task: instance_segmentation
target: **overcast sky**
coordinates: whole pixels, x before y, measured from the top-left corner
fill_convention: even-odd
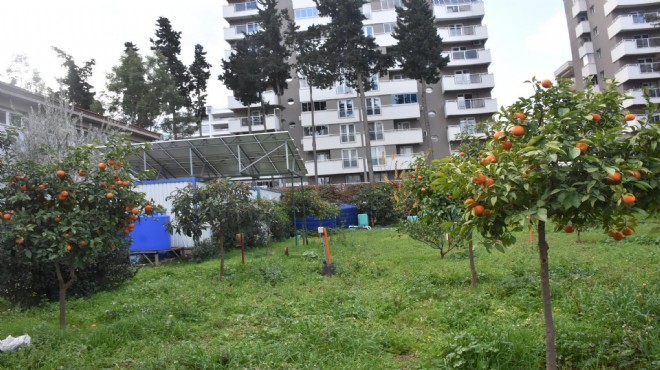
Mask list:
[[[27,55],[31,67],[39,70],[49,86],[56,86],[55,77],[63,77],[64,71],[50,46],[55,46],[70,54],[79,66],[91,58],[97,60],[91,81],[97,92],[105,90],[105,76],[118,62],[123,50],[123,43],[130,40],[146,53],[150,46],[149,38],[154,37],[156,19],[161,16],[169,18],[175,31],[182,31],[182,60],[186,65],[192,62],[194,45],[200,42],[208,52],[207,59],[213,66],[208,92],[209,96],[207,103],[216,107],[225,107],[227,92],[217,79],[220,63],[227,45],[223,40],[222,5],[227,3],[222,0],[151,0],[147,1],[125,0],[3,0],[3,16],[0,22],[0,79],[5,80],[5,70],[17,54]],[[562,2],[557,0],[485,0],[486,16],[483,23],[488,26],[489,38],[486,47],[490,49],[493,61],[490,70],[495,76],[495,87],[493,94],[499,105],[509,105],[519,97],[530,95],[531,88],[522,82],[534,76],[541,78],[553,78],[553,71],[570,58],[570,49]]]

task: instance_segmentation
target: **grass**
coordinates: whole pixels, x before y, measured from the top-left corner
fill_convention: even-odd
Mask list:
[[[62,331],[57,328],[57,303],[30,309],[11,308],[0,302],[0,336],[31,334],[33,347],[16,352],[0,354],[0,369],[65,369],[135,368],[140,369],[310,369],[531,369],[544,367],[544,331],[540,296],[537,252],[524,235],[506,253],[488,252],[478,243],[475,253],[480,286],[471,290],[467,253],[461,250],[440,261],[439,253],[389,229],[333,232],[330,236],[337,274],[330,278],[319,275],[323,257],[321,239],[311,237],[309,246],[294,246],[292,239],[269,248],[249,249],[245,265],[240,265],[240,251],[229,252],[227,259],[228,277],[220,281],[218,259],[198,264],[181,261],[159,267],[143,268],[136,277],[116,290],[69,302],[68,319],[71,328]],[[616,244],[599,232],[582,234],[584,243],[576,244],[574,234],[553,233],[549,235],[551,276],[559,362],[563,369],[660,368],[660,236],[657,223],[640,225],[636,235]],[[288,246],[292,255],[284,257],[283,247]]]

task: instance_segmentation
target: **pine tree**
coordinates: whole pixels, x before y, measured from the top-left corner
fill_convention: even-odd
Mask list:
[[[131,42],[126,42],[124,53],[121,57],[119,65],[113,67],[112,72],[107,75],[107,87],[108,91],[114,94],[111,99],[109,111],[118,114],[119,118],[128,122],[144,128],[151,128],[154,124],[154,118],[160,114],[157,105],[151,105],[151,109],[146,110],[149,106],[145,101],[148,89],[146,78],[147,71],[147,67],[142,57],[139,53],[139,49]]]
[[[191,115],[194,117],[200,136],[202,135],[201,124],[202,119],[206,116],[206,100],[207,96],[206,92],[207,86],[207,82],[210,76],[210,72],[211,64],[208,63],[206,59],[206,53],[204,50],[202,45],[198,44],[195,47],[194,61],[189,68],[189,73],[190,79],[188,89],[190,93],[191,109]]]
[[[449,57],[442,55],[443,47],[442,40],[438,34],[434,22],[433,10],[426,0],[403,0],[403,7],[396,7],[397,17],[396,29],[392,36],[399,42],[390,50],[399,63],[405,76],[417,80],[421,85],[421,97],[420,102],[422,109],[422,120],[426,133],[431,132],[426,103],[426,96],[427,84],[436,84],[440,79],[441,71],[449,61]],[[427,149],[431,152],[430,158],[434,158],[432,145],[427,134],[426,141]]]
[[[369,2],[365,0],[314,0],[321,16],[330,18],[330,23],[322,27],[326,41],[323,48],[326,55],[334,70],[340,73],[339,79],[348,86],[357,90],[364,137],[364,153],[367,160],[369,182],[374,182],[374,177],[368,121],[366,113],[366,101],[365,92],[373,87],[372,77],[385,72],[393,63],[389,56],[381,52],[373,37],[364,34],[361,23],[366,19],[361,10],[363,5]]]
[[[63,99],[72,103],[77,107],[89,111],[93,103],[95,94],[92,85],[87,82],[92,73],[92,68],[95,64],[95,59],[85,62],[84,66],[80,67],[75,63],[73,57],[56,47],[51,47],[63,61],[62,66],[66,68],[66,77],[56,79],[61,87]]]
[[[280,96],[288,86],[286,80],[290,77],[289,72],[291,67],[288,61],[291,53],[287,45],[287,40],[283,33],[283,22],[291,23],[288,13],[286,9],[279,11],[277,7],[278,0],[259,0],[259,11],[258,15],[259,31],[252,35],[251,38],[255,45],[260,50],[259,56],[266,80],[266,87],[274,90],[276,95]]]
[[[181,32],[174,31],[168,18],[163,17],[159,17],[156,24],[156,39],[150,39],[152,45],[151,50],[162,54],[165,58],[169,73],[170,73],[180,94],[184,99],[184,103],[180,106],[174,108],[188,107],[188,93],[189,77],[187,74],[186,68],[179,58],[181,51]]]

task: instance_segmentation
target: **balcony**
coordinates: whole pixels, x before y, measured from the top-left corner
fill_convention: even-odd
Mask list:
[[[376,44],[381,47],[388,47],[396,45],[398,42],[392,35],[391,33],[378,33],[373,35],[376,41]]]
[[[647,21],[646,16],[653,16],[658,17],[660,14],[656,13],[648,13],[644,15],[637,15],[639,14],[631,15],[629,14],[625,15],[621,15],[614,19],[614,20],[607,30],[609,38],[613,38],[618,34],[625,31],[640,31],[653,29],[654,27],[653,23]]]
[[[223,17],[227,20],[232,20],[247,19],[255,17],[258,15],[258,4],[255,0],[250,2],[234,3],[227,5],[223,5]]]
[[[572,17],[575,18],[581,12],[585,12],[587,11],[587,7],[586,0],[576,0],[573,5],[572,8]]]
[[[403,80],[384,81],[380,81],[377,90],[366,92],[366,96],[390,95],[405,92],[417,92],[417,81],[409,79],[401,79]],[[351,94],[338,94],[336,88],[329,89],[313,89],[313,96],[315,101],[321,101],[342,98],[355,98],[357,95],[354,90]],[[301,85],[299,92],[301,102],[310,102],[309,87]]]
[[[379,24],[392,22],[396,20],[397,16],[395,8],[391,8],[376,10],[372,11],[368,16],[367,14],[367,20],[365,20],[363,24],[367,25],[374,24]]]
[[[317,161],[318,171],[319,176],[339,175],[343,174],[360,173],[364,172],[364,162],[362,158],[358,157],[351,160],[337,159],[333,159],[321,161]],[[314,176],[314,160],[304,162],[307,172],[307,176]]]
[[[646,105],[646,92],[641,89],[632,89],[634,90],[629,90],[625,93],[632,98],[630,99],[626,99],[623,103],[623,107],[627,109],[635,105]],[[656,104],[660,103],[660,88],[648,88],[648,95],[651,102]]]
[[[495,86],[494,79],[494,74],[483,73],[481,74],[464,74],[444,76],[442,78],[442,89],[443,93],[449,91],[456,91],[480,89],[491,89]]]
[[[470,133],[472,137],[477,138],[485,138],[485,133],[481,132],[477,132],[472,129],[467,129],[458,125],[448,125],[448,141],[460,141],[460,135],[466,133]]]
[[[596,64],[592,62],[583,66],[581,71],[582,75],[582,78],[586,78],[589,76],[595,75],[598,73]]]
[[[594,53],[594,49],[593,44],[590,40],[589,42],[583,42],[581,46],[578,49],[578,53],[580,58],[584,57],[587,54],[592,54]]]
[[[418,144],[423,143],[423,132],[421,128],[413,128],[405,130],[387,130],[382,133],[382,139],[375,138],[371,140],[371,146],[380,145],[395,145],[414,144]]]
[[[273,115],[267,115],[264,120],[264,116],[254,116],[250,119],[247,117],[237,117],[228,119],[228,133],[231,134],[248,133],[250,130],[250,121],[252,124],[252,132],[279,131],[280,127],[279,120]]]
[[[268,104],[273,105],[277,105],[277,97],[273,91],[267,91],[263,93],[262,97],[264,101],[264,105]],[[246,108],[242,103],[237,100],[233,96],[229,96],[228,99],[228,106],[227,104],[228,109],[237,109]],[[252,108],[261,108],[261,103],[256,103],[251,105]]]
[[[445,117],[461,115],[472,115],[491,114],[497,112],[498,108],[496,99],[492,98],[481,98],[477,99],[455,100],[449,100],[445,102]]]
[[[660,53],[660,37],[653,38],[637,39],[627,40],[623,40],[614,47],[611,52],[612,61],[615,62],[625,56],[633,56]]]
[[[448,64],[449,67],[455,67],[473,65],[486,64],[490,64],[492,60],[491,57],[490,50],[482,49],[477,50],[472,50],[454,51],[447,53],[442,54],[450,57],[450,61]]]
[[[654,63],[648,63],[630,64],[626,65],[617,71],[615,75],[615,80],[619,83],[624,83],[630,80],[660,79],[660,62],[656,62]]]
[[[619,8],[634,7],[648,5],[653,5],[657,4],[657,0],[607,0],[604,5],[604,11],[606,16],[610,14],[613,10]]]
[[[439,36],[441,37],[444,43],[479,41],[488,39],[488,31],[486,26],[479,25],[477,26],[464,26],[460,28],[439,28],[438,31]]]
[[[331,18],[327,17],[311,17],[313,18],[308,18],[296,19],[295,21],[297,26],[299,26],[299,31],[305,31],[312,25],[324,25],[330,23]],[[297,8],[297,3],[296,6]]]
[[[576,26],[575,31],[576,35],[575,36],[579,38],[582,35],[586,33],[590,33],[591,31],[590,25],[589,21],[582,21]]]
[[[484,4],[480,1],[461,0],[457,1],[453,0],[448,1],[446,0],[434,0],[434,15],[436,19],[447,20],[453,20],[475,18],[481,19],[485,16]]]
[[[348,141],[346,136],[342,142],[342,135],[337,134],[316,136],[316,142],[317,150],[344,149],[362,147],[363,145],[362,140],[362,136],[360,132],[356,132],[353,141]],[[305,136],[301,141],[303,147],[303,151],[313,151],[312,142],[312,136]]]
[[[369,115],[368,117],[369,121],[404,119],[412,119],[420,117],[420,109],[419,104],[415,103],[411,104],[385,105],[381,106],[381,115]],[[335,109],[315,112],[315,125],[328,124],[353,123],[359,122],[359,112],[356,106],[351,117],[339,117],[339,112]],[[311,127],[311,112],[303,112],[301,115],[301,125],[304,127]]]

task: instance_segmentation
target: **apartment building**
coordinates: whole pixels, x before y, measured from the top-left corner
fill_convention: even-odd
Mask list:
[[[602,90],[605,86],[605,79],[615,79],[619,84],[618,88],[632,97],[624,102],[624,108],[636,113],[646,104],[645,95],[649,96],[653,102],[660,103],[660,27],[651,20],[656,19],[660,11],[660,0],[564,0],[564,4],[572,52],[572,72],[578,88],[583,89],[587,83],[593,86],[595,90]]]
[[[482,20],[485,14],[483,1],[478,0],[431,0],[438,34],[443,38],[445,52],[451,60],[438,84],[426,87],[430,132],[425,132],[420,110],[421,88],[417,81],[405,78],[401,70],[393,66],[385,75],[373,76],[377,88],[366,93],[366,113],[370,127],[371,153],[375,179],[382,182],[397,169],[408,168],[415,156],[424,155],[430,144],[434,158],[441,158],[455,152],[460,142],[456,135],[462,132],[478,134],[477,123],[488,120],[498,109],[496,100],[490,96],[494,85],[493,74],[488,71],[491,60],[490,52],[486,47],[488,31]],[[364,138],[356,92],[345,85],[338,84],[332,89],[313,89],[314,111],[319,183],[361,183],[367,179],[366,154],[363,147]],[[311,100],[309,89],[304,80],[294,78],[279,102],[271,91],[265,98],[279,108],[264,115],[256,105],[251,109],[253,117],[258,117],[257,122],[265,121],[267,125],[252,127],[267,130],[271,128],[288,130],[297,143],[311,179],[314,175],[312,151]],[[364,32],[374,37],[384,52],[397,42],[392,36],[396,23],[395,7],[401,5],[400,0],[373,0],[362,7],[366,18],[363,25]],[[256,1],[229,1],[222,11],[229,27],[225,29],[225,39],[230,45],[248,33],[258,31],[258,25],[255,21],[258,5]],[[320,18],[313,0],[283,0],[278,3],[281,8],[286,9],[303,31],[311,25],[327,23],[328,19]],[[229,108],[248,123],[247,109],[229,97]]]

